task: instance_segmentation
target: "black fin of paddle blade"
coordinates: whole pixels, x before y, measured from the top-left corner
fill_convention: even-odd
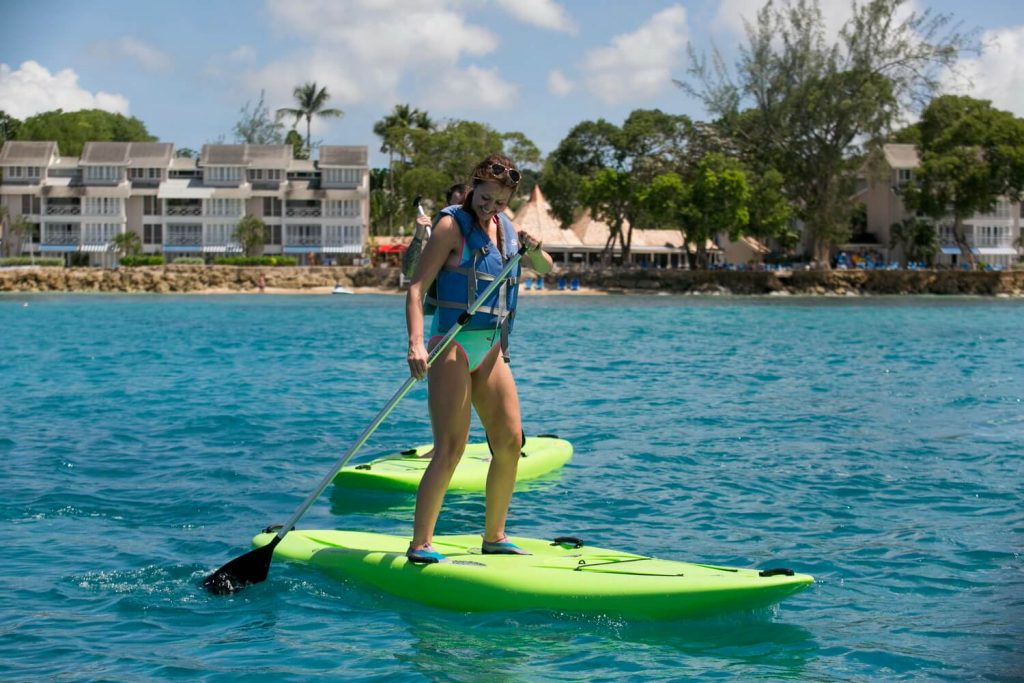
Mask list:
[[[266,545],[253,550],[232,560],[204,579],[202,586],[215,595],[226,595],[234,593],[246,586],[266,580],[272,560],[274,550],[281,537],[276,537]]]

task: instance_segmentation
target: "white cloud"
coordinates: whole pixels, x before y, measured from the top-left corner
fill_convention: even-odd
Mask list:
[[[564,7],[552,0],[499,0],[498,4],[507,12],[521,21],[543,28],[575,34],[578,28],[569,16]]]
[[[1009,111],[1020,117],[1024,116],[1024,25],[986,31],[982,37],[982,52],[978,57],[961,60],[958,65],[959,77],[948,72],[944,78],[944,85],[947,89],[981,99],[991,100],[995,107]]]
[[[589,52],[582,61],[587,87],[595,95],[606,102],[612,104],[638,100],[657,95],[671,87],[672,71],[678,62],[687,39],[686,11],[681,5],[674,5],[654,15],[636,31],[614,37],[610,45]]]
[[[463,109],[496,109],[508,106],[515,101],[518,94],[518,87],[503,80],[494,68],[470,67],[450,71],[444,79],[444,84],[426,95],[424,102],[426,106],[433,110],[442,110],[456,102]]]
[[[712,23],[712,28],[716,31],[732,32],[740,36],[746,36],[745,22],[756,27],[757,12],[766,4],[764,0],[721,0],[718,11]],[[836,40],[842,25],[852,17],[852,3],[848,0],[819,0],[827,40]],[[898,9],[896,17],[899,22],[905,19],[914,11],[920,12],[919,0],[911,0]],[[775,7],[782,9],[786,6],[779,2]]]
[[[254,60],[257,54],[255,48],[249,45],[241,45],[228,55],[228,59],[234,62],[245,62]]]
[[[95,108],[122,114],[129,114],[129,100],[123,96],[100,91],[94,94],[82,88],[78,83],[78,75],[71,69],[65,69],[53,74],[35,61],[25,61],[16,71],[6,64],[0,64],[0,109],[17,118],[22,119],[41,112],[59,109],[70,111]]]
[[[414,3],[403,0],[267,0],[267,7],[278,29],[298,36],[306,46],[242,77],[251,89],[267,88],[268,100],[276,106],[291,106],[291,91],[296,84],[312,80],[327,87],[332,97],[329,105],[341,108],[371,101],[392,102],[399,100],[399,86],[410,79],[416,90],[427,94],[423,99],[433,99],[441,110],[463,108],[471,101],[477,106],[495,107],[507,105],[517,94],[517,86],[504,80],[497,71],[464,64],[466,58],[492,53],[499,46],[499,36],[485,27],[468,23],[463,13],[446,0],[420,0]],[[437,93],[463,92],[467,100],[438,99]]]
[[[135,61],[145,70],[151,72],[167,72],[173,67],[173,59],[171,55],[133,36],[123,36],[113,41],[96,43],[90,47],[90,53],[102,59],[116,61],[127,59]]]
[[[558,69],[554,69],[549,73],[548,80],[548,91],[555,95],[562,97],[566,96],[574,90],[575,84],[569,79]]]

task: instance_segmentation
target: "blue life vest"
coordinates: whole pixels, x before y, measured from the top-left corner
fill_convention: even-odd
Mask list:
[[[499,214],[499,228],[503,236],[504,255],[500,253],[484,231],[480,229],[474,216],[458,206],[444,208],[441,213],[452,217],[458,226],[465,242],[459,265],[454,267],[445,264],[425,300],[428,312],[434,307],[434,314],[438,320],[438,329],[443,333],[449,330],[459,317],[495,279],[507,262],[519,250],[515,227],[504,214]],[[507,356],[508,340],[517,303],[519,274],[522,268],[517,267],[480,307],[463,329],[502,329],[502,352]]]

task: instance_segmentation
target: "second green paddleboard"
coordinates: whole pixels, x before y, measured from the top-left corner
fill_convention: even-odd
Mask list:
[[[431,443],[405,451],[385,456],[366,463],[343,468],[333,480],[336,485],[357,489],[372,490],[415,491],[431,459],[420,457],[432,449]],[[537,478],[561,468],[570,460],[573,454],[573,447],[568,441],[552,436],[527,437],[518,466],[517,482]],[[491,454],[486,443],[468,444],[449,486],[449,490],[484,491]]]

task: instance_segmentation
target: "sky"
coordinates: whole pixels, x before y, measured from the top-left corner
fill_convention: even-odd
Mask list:
[[[689,44],[701,55],[716,47],[732,64],[744,39],[744,19],[752,19],[764,0],[271,0],[128,0],[5,0],[0,33],[0,109],[20,119],[51,109],[99,108],[140,118],[157,139],[195,149],[212,142],[234,142],[233,128],[244,105],[254,105],[263,90],[271,110],[293,105],[291,92],[297,84],[312,80],[329,88],[330,105],[346,112],[341,119],[313,120],[313,138],[327,144],[369,146],[371,166],[386,165],[372,126],[401,102],[428,112],[435,121],[462,119],[484,122],[501,132],[521,131],[547,155],[581,121],[602,118],[619,125],[633,109],[652,108],[706,120],[702,105],[671,83],[686,76]],[[949,14],[978,36],[982,50],[961,56],[958,78],[947,78],[947,90],[991,100],[998,107],[1024,117],[1024,8],[1006,0],[908,0],[908,9]],[[828,27],[833,31],[849,13],[849,0],[821,0]]]

